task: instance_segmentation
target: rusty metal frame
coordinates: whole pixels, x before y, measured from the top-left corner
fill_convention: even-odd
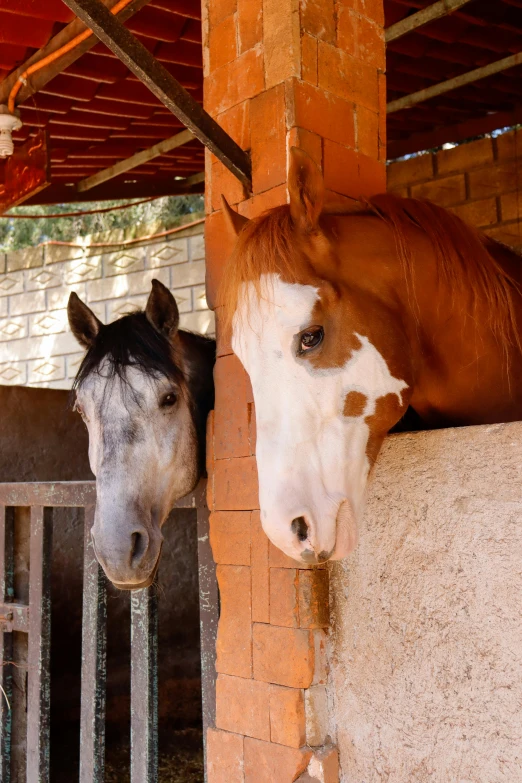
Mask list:
[[[95,482],[0,483],[0,657],[0,682],[5,694],[0,693],[0,783],[10,783],[12,716],[6,700],[12,701],[12,630],[27,633],[29,638],[28,677],[27,783],[49,783],[50,737],[50,597],[52,514],[55,507],[84,507],[84,569],[80,755],[80,783],[103,783],[105,746],[106,620],[106,579],[95,557],[90,534],[93,521],[96,495]],[[134,592],[131,599],[131,783],[156,783],[158,771],[157,664],[157,608],[155,591],[151,588]],[[204,731],[215,722],[215,673],[214,660],[218,613],[217,583],[209,541],[209,514],[206,502],[206,481],[202,479],[195,491],[176,503],[175,508],[197,509],[202,677],[203,723]],[[14,507],[31,507],[30,548],[29,605],[14,602]]]

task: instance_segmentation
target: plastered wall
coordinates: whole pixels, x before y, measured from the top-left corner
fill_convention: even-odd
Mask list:
[[[329,684],[330,731],[339,746],[342,783],[521,783],[522,774],[522,423],[394,435],[386,441],[375,471],[357,552],[331,570],[331,603],[332,623],[329,640],[330,679]]]

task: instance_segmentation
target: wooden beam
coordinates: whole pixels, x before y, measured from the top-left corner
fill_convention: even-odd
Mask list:
[[[183,180],[183,184],[187,187],[191,187],[205,181],[205,172],[199,172],[188,177]]]
[[[96,36],[91,36],[73,49],[28,78],[27,84],[23,85],[17,97],[17,103],[21,104],[31,96],[40,90],[52,79],[98,43]],[[7,104],[9,95],[13,86],[23,72],[31,65],[59,49],[85,30],[86,26],[80,19],[75,19],[50,40],[47,45],[36,52],[22,65],[6,77],[0,84],[0,104]],[[119,20],[125,21],[147,4],[150,0],[132,0],[117,16]],[[102,0],[109,10],[116,4],[117,0]]]
[[[386,107],[386,113],[389,114],[412,106],[466,85],[473,83],[479,80],[516,66],[522,64],[522,52],[502,59],[448,80],[431,86],[388,103]]]
[[[178,147],[192,140],[194,137],[191,131],[186,130],[160,142],[155,145],[113,165],[102,170],[93,175],[81,180],[77,185],[78,192],[86,191],[125,172],[137,167]]]
[[[100,0],[64,0],[67,6],[92,29],[95,34],[151,91],[244,185],[250,192],[251,186],[251,165],[249,156],[236,143],[153,56],[110,12]]]
[[[461,141],[485,134],[501,128],[515,125],[522,122],[522,106],[512,111],[497,112],[449,126],[445,126],[433,131],[415,133],[405,139],[389,140],[387,147],[387,159],[391,160],[412,153],[439,147],[446,143]]]
[[[411,15],[391,26],[385,30],[385,42],[389,43],[418,28],[430,22],[445,16],[455,11],[470,2],[472,0],[441,0]]]
[[[203,194],[204,185],[200,183],[189,184],[188,180],[195,174],[188,177],[180,180],[172,179],[155,180],[148,178],[141,181],[130,183],[124,183],[120,181],[109,181],[87,191],[79,193],[76,188],[54,182],[40,193],[24,201],[24,206],[46,204],[86,203],[97,201],[128,199],[138,199],[154,197]]]

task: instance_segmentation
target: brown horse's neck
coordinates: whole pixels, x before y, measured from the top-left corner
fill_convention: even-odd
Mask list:
[[[428,426],[437,427],[516,420],[522,418],[522,357],[515,329],[522,335],[522,299],[515,287],[512,291],[513,313],[517,324],[514,330],[512,324],[499,332],[498,323],[502,324],[502,314],[492,311],[496,298],[487,292],[482,296],[478,286],[473,292],[457,274],[454,279],[441,271],[440,262],[432,242],[422,230],[412,225],[406,227],[401,238],[411,249],[411,274],[406,270],[397,247],[397,235],[385,220],[367,215],[327,218],[328,228],[338,241],[341,277],[350,289],[353,285],[380,303],[383,310],[381,321],[397,325],[396,357],[394,361],[408,377],[413,390],[410,405]],[[522,260],[512,251],[491,241],[486,248],[504,272],[517,281],[521,280]],[[393,342],[390,334],[379,336],[387,347]]]

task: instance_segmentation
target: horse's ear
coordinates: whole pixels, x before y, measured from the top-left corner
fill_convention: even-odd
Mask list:
[[[293,221],[298,226],[307,231],[313,231],[317,226],[324,202],[324,182],[322,174],[319,168],[309,155],[303,150],[293,146],[290,151],[290,162],[288,178],[288,188],[290,196],[290,210]]]
[[[175,299],[171,293],[159,280],[153,278],[152,283],[152,288],[146,305],[145,312],[147,318],[151,325],[159,332],[168,338],[173,337],[179,326],[179,311]]]
[[[87,305],[83,303],[76,293],[72,292],[69,297],[67,309],[69,325],[73,334],[82,347],[89,349],[94,342],[102,326],[101,322]]]
[[[221,196],[221,202],[226,224],[230,234],[235,238],[249,221],[248,218],[241,215],[230,207],[223,193]]]

